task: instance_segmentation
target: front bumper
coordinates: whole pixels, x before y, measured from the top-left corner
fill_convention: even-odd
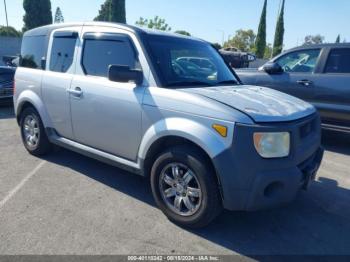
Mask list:
[[[269,208],[279,206],[289,202],[293,201],[300,189],[306,189],[310,181],[315,178],[323,157],[323,150],[320,145],[321,143],[321,123],[318,113],[300,120],[286,123],[272,123],[253,125],[247,125],[237,124],[235,128],[234,140],[231,149],[225,151],[214,159],[214,163],[220,182],[222,192],[224,207],[230,210],[245,210],[249,211]],[[253,134],[256,132],[284,132],[289,131],[291,135],[291,152],[289,156],[285,158],[275,159],[263,159],[256,151],[253,142]]]

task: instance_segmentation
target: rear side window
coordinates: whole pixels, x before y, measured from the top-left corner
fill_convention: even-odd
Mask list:
[[[350,73],[350,48],[341,48],[337,49],[333,49],[330,53],[327,63],[325,72],[328,73]]]
[[[117,40],[111,40],[85,39],[84,50],[82,61],[82,65],[86,74],[88,75],[106,77],[108,76],[108,70],[110,65],[125,65],[131,68],[135,68],[137,65],[137,61],[135,53],[133,47],[129,41]]]
[[[42,66],[42,59],[45,58],[46,54],[45,40],[45,36],[32,36],[28,37],[24,37],[22,44],[21,55],[20,66],[23,67],[35,69],[43,69]]]
[[[77,38],[69,37],[54,37],[51,51],[50,66],[50,71],[59,72],[60,72],[64,73],[68,71],[73,62],[74,53],[75,49],[76,41]]]

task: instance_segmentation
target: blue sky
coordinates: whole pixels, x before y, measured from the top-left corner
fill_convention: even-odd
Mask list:
[[[263,0],[156,0],[126,0],[127,20],[128,24],[134,24],[140,16],[147,18],[156,15],[163,17],[174,30],[184,29],[188,31],[195,36],[214,42],[221,43],[224,30],[226,39],[238,29],[250,29],[257,30],[263,4]],[[309,34],[322,34],[328,42],[334,42],[338,34],[350,42],[350,0],[286,0],[285,27],[285,47],[290,48],[302,43],[305,36]],[[96,15],[99,7],[105,0],[51,0],[53,12],[59,5],[67,22],[92,20]],[[24,12],[22,6],[23,0],[7,0],[9,19],[9,24],[19,29],[23,27],[22,19]],[[273,42],[276,21],[280,0],[268,0],[267,41]],[[0,1],[0,24],[5,25],[4,5]]]

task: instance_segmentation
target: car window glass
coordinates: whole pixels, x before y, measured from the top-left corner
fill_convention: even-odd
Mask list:
[[[350,48],[341,48],[337,49],[333,49],[330,53],[327,63],[326,68],[326,73],[350,73]]]
[[[43,59],[46,55],[45,40],[45,36],[33,36],[29,37],[24,37],[23,39],[21,53],[20,66],[23,67],[35,69],[43,69],[41,65],[42,57]]]
[[[217,80],[218,71],[216,67],[212,61],[210,56],[200,50],[183,50],[171,50],[170,52],[173,72],[179,77],[196,78],[202,78],[206,80]]]
[[[50,71],[59,72],[67,72],[73,62],[74,53],[76,42],[76,38],[60,37],[55,37],[53,41],[52,50],[51,49],[50,67]]]
[[[139,63],[138,63],[136,58],[134,49],[128,41],[102,40],[94,40],[86,39],[84,46],[84,51],[82,63],[86,74],[95,76],[108,77],[108,70],[110,65],[121,65],[128,66],[131,68],[135,68],[139,67]]]
[[[238,82],[234,75],[223,59],[219,52],[208,43],[200,40],[177,37],[173,37],[164,35],[150,34],[146,38],[146,47],[150,55],[156,73],[160,80],[162,87],[171,88],[175,88],[181,86],[190,88],[194,86],[221,86],[225,83],[231,85]]]
[[[282,68],[285,72],[306,73],[311,73],[314,71],[318,58],[320,54],[320,50],[318,49],[314,49],[316,50],[305,50],[293,52],[285,55],[280,58],[276,61]]]

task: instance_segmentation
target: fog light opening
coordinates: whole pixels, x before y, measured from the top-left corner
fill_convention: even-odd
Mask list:
[[[264,196],[270,198],[276,197],[282,191],[284,187],[283,183],[279,182],[273,182],[266,187],[264,191]]]

